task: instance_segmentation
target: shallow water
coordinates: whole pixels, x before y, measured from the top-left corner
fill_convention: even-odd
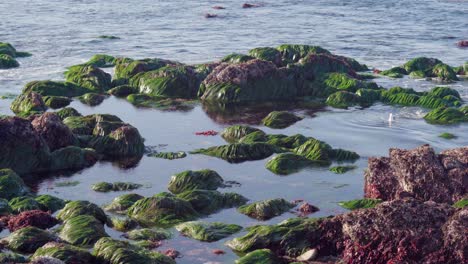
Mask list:
[[[18,59],[22,67],[11,70],[0,70],[0,95],[10,93],[19,94],[24,84],[31,80],[50,79],[61,80],[65,67],[86,61],[96,52],[137,58],[158,57],[193,63],[215,60],[231,52],[244,52],[257,46],[275,46],[285,43],[298,43],[320,45],[338,54],[353,57],[373,67],[383,69],[401,64],[410,58],[421,55],[436,57],[451,65],[460,65],[468,59],[468,50],[455,47],[456,40],[468,37],[468,1],[395,1],[263,1],[264,7],[245,10],[240,8],[241,3],[237,1],[104,1],[61,1],[43,0],[33,1],[0,1],[0,41],[11,42],[18,50],[31,52],[35,56]],[[171,175],[184,170],[209,168],[218,171],[225,179],[238,181],[243,185],[224,190],[240,193],[253,201],[270,198],[303,199],[322,209],[311,216],[326,216],[347,211],[337,205],[338,201],[360,198],[363,193],[363,171],[367,166],[367,157],[387,155],[389,147],[412,148],[429,143],[438,150],[468,145],[467,124],[448,126],[429,125],[422,118],[427,110],[415,107],[400,107],[376,105],[366,109],[339,110],[326,108],[321,111],[307,111],[299,107],[291,108],[307,118],[286,129],[278,130],[261,127],[265,132],[292,135],[298,133],[325,141],[334,147],[356,151],[362,156],[355,164],[358,168],[342,175],[333,174],[326,168],[312,168],[287,176],[278,176],[265,169],[266,160],[231,164],[222,160],[201,155],[189,155],[184,159],[174,161],[144,157],[135,168],[123,169],[109,162],[101,162],[91,168],[69,175],[59,175],[35,181],[31,184],[40,194],[47,193],[66,199],[90,200],[100,205],[106,204],[121,193],[97,193],[91,190],[91,185],[99,181],[128,181],[142,183],[146,187],[134,192],[149,196],[166,190]],[[268,113],[264,108],[237,109],[228,113],[205,111],[207,107],[197,104],[193,110],[184,112],[138,109],[125,101],[112,97],[96,107],[88,107],[75,100],[71,105],[83,114],[111,113],[137,127],[149,146],[158,146],[157,150],[172,151],[190,151],[197,148],[225,144],[221,137],[195,136],[195,131],[208,130],[220,131],[232,123],[246,123],[253,124]],[[225,240],[213,243],[203,243],[179,236],[175,231],[175,238],[166,242],[161,249],[173,247],[184,253],[177,263],[232,262],[238,257],[222,244]],[[437,84],[422,80],[377,78],[376,82],[387,88],[397,85],[422,90],[429,90]],[[248,226],[260,223],[230,209],[209,216],[206,220],[227,222]],[[449,85],[461,93],[464,99],[468,101],[468,81],[462,81]],[[0,100],[0,114],[11,114],[9,107],[11,100]],[[453,140],[447,140],[437,137],[441,132],[451,132],[459,137]],[[276,223],[295,215],[287,213],[264,223]],[[114,35],[122,38],[118,40],[97,40],[98,35]],[[79,185],[68,187],[56,187],[55,183],[78,181]],[[215,256],[211,252],[216,247],[228,252],[223,256]],[[220,14],[220,18],[204,19],[207,12]],[[227,10],[211,10],[212,5],[224,5]],[[388,124],[388,113],[393,113],[395,121]],[[120,233],[108,230],[116,238]]]

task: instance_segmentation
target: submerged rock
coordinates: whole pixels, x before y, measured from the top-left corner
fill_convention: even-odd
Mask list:
[[[162,254],[154,251],[150,251],[140,247],[128,243],[123,241],[114,240],[110,238],[102,238],[95,244],[94,249],[94,254],[97,258],[99,260],[105,263],[116,264],[129,263],[162,264],[174,264],[176,263],[173,259]]]
[[[244,144],[242,143],[235,143],[228,145],[211,147],[206,149],[200,149],[190,152],[193,154],[202,154],[206,155],[220,158],[225,160],[229,162],[236,163],[247,161],[258,160],[264,159],[272,155],[276,150],[272,145],[261,143]]]
[[[190,203],[167,193],[163,193],[152,197],[140,199],[129,208],[127,213],[130,218],[134,219],[144,226],[171,226],[183,222],[195,219],[198,215]]]
[[[93,190],[99,192],[122,191],[133,190],[137,189],[143,186],[144,185],[128,182],[116,182],[112,183],[104,182],[95,183],[92,187]]]
[[[224,185],[224,181],[222,177],[216,172],[212,170],[206,170],[194,171],[188,170],[190,171],[185,171],[172,176],[168,186],[169,191],[175,194],[181,193],[188,190],[200,189],[207,190],[215,190]]]
[[[295,205],[283,199],[269,199],[271,200],[266,200],[244,205],[238,208],[239,212],[253,218],[260,220],[268,220],[276,216],[278,216],[292,209]]]
[[[54,242],[49,242],[36,250],[31,259],[35,260],[41,257],[48,257],[57,259],[62,261],[66,264],[88,264],[94,262],[94,258],[87,250],[67,244]]]
[[[291,113],[284,111],[276,111],[269,113],[262,121],[262,123],[266,126],[271,128],[275,128],[279,129],[288,127],[293,124],[303,119],[302,117],[299,117],[292,113]]]
[[[218,222],[209,222],[194,221],[190,222],[187,222],[176,226],[176,229],[184,235],[197,240],[209,242],[217,241],[227,237],[240,231],[242,228],[241,226],[233,224],[226,224]]]
[[[357,168],[356,166],[337,166],[335,167],[331,167],[329,170],[334,173],[339,174],[343,174],[351,170],[353,170]]]
[[[38,228],[29,226],[18,230],[12,233],[7,237],[3,239],[7,244],[8,248],[14,251],[25,253],[34,253],[37,249],[41,247],[45,244],[54,241],[58,238],[48,232]]]
[[[306,167],[310,166],[314,164],[314,162],[302,156],[291,153],[281,153],[269,160],[266,164],[266,168],[276,174],[280,174],[285,175],[293,173],[298,171]]]
[[[89,247],[91,246],[102,237],[108,237],[107,233],[105,232],[103,223],[95,218],[91,215],[80,215],[72,217],[66,219],[62,228],[60,232],[60,238],[69,243],[76,246],[80,246]]]
[[[218,211],[225,208],[230,208],[240,206],[245,204],[249,200],[242,195],[235,193],[221,193],[217,191],[211,190],[206,190],[196,189],[192,190],[186,191],[177,195],[177,197],[185,201],[189,202],[196,211],[201,214],[210,214]]]
[[[386,200],[392,200],[410,196],[425,201],[431,201],[447,203],[454,203],[463,197],[467,191],[466,177],[467,177],[466,171],[468,167],[468,147],[463,147],[444,151],[438,155],[434,151],[429,145],[424,145],[412,150],[394,149],[390,149],[389,157],[373,158],[369,159],[368,169],[365,175],[365,197],[370,198]]]
[[[9,55],[5,54],[0,54],[0,69],[7,69],[16,68],[20,66],[17,60]]]
[[[187,156],[185,152],[181,151],[179,152],[161,152],[149,154],[148,156],[157,158],[161,158],[171,160],[184,158]]]

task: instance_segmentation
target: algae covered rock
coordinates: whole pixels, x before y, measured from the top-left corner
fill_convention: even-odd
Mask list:
[[[248,126],[239,125],[236,125],[228,127],[222,131],[221,135],[227,142],[232,143],[238,142],[240,139],[254,132],[264,132],[259,129]]]
[[[458,137],[453,134],[446,132],[443,133],[438,136],[445,139],[454,139]]]
[[[23,180],[11,169],[0,169],[0,198],[9,200],[13,198],[21,196],[26,195],[29,191]]]
[[[199,221],[191,221],[193,222],[188,222],[177,225],[176,229],[184,235],[192,238],[197,240],[209,242],[217,241],[227,237],[240,231],[242,228],[241,226],[233,224],[226,224],[218,222],[211,222],[211,223]]]
[[[102,103],[106,97],[105,95],[94,93],[87,93],[79,97],[79,100],[84,104],[86,104],[90,106],[96,106]]]
[[[175,264],[176,262],[171,258],[160,253],[154,251],[150,251],[135,245],[122,241],[114,240],[110,238],[101,238],[94,246],[94,254],[98,260],[104,263],[115,264],[124,264],[128,263],[137,264]]]
[[[440,60],[433,58],[422,57],[418,57],[411,60],[404,64],[404,69],[409,73],[416,71],[429,72],[434,68],[437,64],[442,63]]]
[[[44,102],[41,95],[37,93],[32,92],[22,94],[15,98],[10,107],[10,108],[15,114],[23,116],[27,116],[44,112],[48,109]]]
[[[190,171],[185,171],[172,176],[168,186],[169,191],[175,194],[181,193],[188,190],[200,189],[211,190],[215,190],[224,185],[224,181],[220,175],[216,172],[212,170],[206,170],[194,171],[188,170]]]
[[[432,70],[432,75],[443,81],[457,81],[459,80],[456,74],[452,68],[446,64],[442,63],[435,65]]]
[[[237,264],[278,264],[283,262],[274,254],[274,252],[269,249],[258,249],[247,254],[234,262]]]
[[[250,144],[238,143],[228,145],[211,147],[206,149],[199,149],[190,153],[195,154],[202,154],[206,155],[220,158],[233,163],[237,163],[246,161],[259,160],[266,158],[272,155],[276,150],[274,146],[264,143],[254,143]]]
[[[19,64],[17,60],[9,55],[5,54],[0,54],[0,69],[9,69],[19,67]]]
[[[186,191],[177,195],[177,197],[185,201],[189,202],[192,206],[198,213],[205,214],[210,214],[225,208],[230,208],[239,206],[245,204],[248,200],[243,196],[239,194],[235,193],[221,193],[217,191],[209,190],[204,190],[197,189],[193,190]]]
[[[54,242],[49,242],[36,250],[31,259],[34,260],[41,257],[48,257],[57,259],[62,261],[66,264],[88,264],[94,262],[94,258],[87,250],[67,244]]]
[[[97,67],[102,67],[102,68],[115,66],[116,58],[112,56],[104,54],[94,54],[90,59],[90,60],[83,64],[86,65],[91,65]]]
[[[273,128],[279,128],[277,129],[285,128],[303,119],[303,118],[299,117],[292,113],[285,111],[276,111],[269,113],[262,121],[263,124],[268,127]]]
[[[307,55],[312,54],[329,54],[331,53],[327,50],[319,46],[304,45],[290,44],[286,44],[279,46],[277,49],[281,54],[284,60],[289,63],[290,62],[297,62],[301,59],[305,58]]]
[[[334,173],[339,174],[343,174],[349,171],[358,168],[355,166],[334,166],[336,167],[331,167],[329,170]]]
[[[276,174],[280,174],[285,175],[293,173],[298,171],[306,167],[310,166],[314,164],[314,162],[302,156],[291,153],[281,153],[269,160],[266,164],[266,168]]]
[[[295,205],[283,199],[277,198],[279,199],[271,199],[257,202],[241,206],[238,209],[239,212],[253,218],[260,220],[268,220],[276,216],[278,216],[292,209]]]
[[[128,85],[121,85],[108,90],[108,93],[117,97],[126,97],[131,94],[135,94],[139,92],[139,89]]]
[[[116,182],[112,183],[106,182],[100,182],[95,184],[92,187],[93,190],[99,192],[122,191],[134,190],[139,188],[143,186],[140,184],[133,183],[129,182]]]
[[[330,162],[331,158],[330,159],[330,154],[332,150],[331,146],[321,141],[311,138],[303,144],[295,149],[295,153],[304,157],[310,160],[316,161],[316,162],[320,163],[327,164]]]
[[[353,210],[365,208],[372,208],[376,206],[378,204],[382,202],[382,200],[378,199],[358,199],[356,200],[344,201],[337,203],[342,207],[351,210]]]
[[[401,67],[394,67],[388,70],[383,71],[379,74],[393,78],[402,78],[404,74],[405,75],[408,74],[408,73],[405,68]]]
[[[131,194],[126,194],[116,197],[105,209],[109,211],[117,212],[118,213],[122,213],[126,211],[129,208],[137,201],[144,198],[144,197],[138,194],[130,193]]]
[[[108,222],[107,216],[103,210],[95,204],[91,203],[87,201],[73,201],[66,204],[64,208],[57,214],[57,218],[63,221],[65,221],[71,218],[82,215],[89,215],[100,221],[102,223]]]
[[[35,198],[35,199],[46,211],[55,212],[61,209],[65,206],[66,202],[63,200],[57,197],[50,195],[46,194],[44,195],[40,195]]]
[[[268,135],[266,136],[267,140],[266,142],[275,146],[287,149],[293,149],[298,147],[305,143],[309,138],[306,137],[300,134],[296,134],[291,136],[281,135]]]
[[[362,81],[345,73],[335,72],[331,72],[333,73],[328,73],[324,75],[317,79],[318,85],[322,86],[322,89],[330,91],[330,92],[342,90],[354,93],[359,89],[378,89],[377,83]]]
[[[88,143],[88,147],[95,149],[98,153],[103,154],[108,158],[142,157],[144,152],[144,141],[139,132],[135,127],[128,125],[123,125],[118,128],[114,130],[108,135],[100,137],[96,137]]]
[[[144,228],[140,229],[136,229],[128,232],[124,235],[127,239],[139,241],[144,240],[153,241],[157,241],[169,239],[172,235],[171,232],[164,229],[153,228],[151,229],[147,228]]]
[[[227,55],[221,59],[221,62],[230,63],[241,63],[249,61],[255,59],[253,56],[251,56],[243,54],[236,53],[232,53],[232,54]]]
[[[75,109],[71,107],[67,107],[55,112],[58,117],[59,115],[59,117],[62,121],[68,117],[74,117],[81,116],[81,114]]]
[[[468,199],[466,198],[464,198],[460,200],[453,204],[453,207],[458,208],[463,208],[467,206],[468,206]]]
[[[28,259],[26,257],[19,254],[13,253],[0,253],[0,263],[28,263]]]
[[[326,103],[328,105],[337,108],[341,108],[346,109],[349,107],[359,105],[361,101],[359,96],[353,93],[345,91],[339,91],[337,92],[332,94],[327,98]]]
[[[463,122],[468,122],[468,107],[466,106],[460,109],[448,107],[440,107],[433,110],[424,116],[424,118],[428,123],[435,124],[453,124]]]
[[[14,251],[25,253],[34,253],[37,249],[41,247],[47,243],[57,240],[57,237],[48,232],[38,228],[34,227],[25,227],[14,232],[4,239],[7,243],[8,248]]]
[[[62,108],[68,106],[71,102],[72,101],[70,98],[63,96],[43,96],[43,100],[46,106],[49,107],[53,109],[57,109]]]
[[[43,209],[42,205],[35,200],[31,197],[25,196],[21,196],[23,197],[16,197],[12,199],[9,201],[9,205],[11,208],[13,212],[18,213],[34,210],[41,210]]]
[[[137,221],[142,225],[147,226],[171,226],[183,222],[195,219],[198,215],[190,203],[186,201],[169,194],[164,194],[164,193],[153,197],[144,198],[137,201],[129,208],[127,213],[129,217]]]
[[[5,216],[7,216],[11,214],[12,212],[12,210],[10,206],[9,205],[8,200],[1,198],[0,199],[0,217]]]
[[[98,161],[99,157],[95,150],[87,148],[83,149],[75,146],[69,146],[57,150],[51,153],[51,162],[48,168],[52,171],[71,170],[79,170],[94,165]]]
[[[261,48],[256,48],[249,50],[249,55],[253,57],[261,60],[270,61],[274,63],[275,65],[280,66],[282,65],[282,56],[281,52],[277,49],[269,47],[259,47]]]
[[[82,246],[87,247],[91,246],[102,237],[108,237],[107,233],[105,232],[103,223],[95,218],[91,215],[80,215],[72,217],[66,219],[62,228],[60,231],[60,238],[69,243],[76,246]]]
[[[70,82],[58,82],[47,80],[45,81],[35,81],[27,83],[24,88],[22,92],[23,93],[31,92],[35,92],[43,96],[55,96],[74,97],[83,95],[92,91],[90,88],[82,87]]]
[[[0,42],[0,54],[3,54],[8,55],[12,57],[27,57],[31,56],[31,54],[27,52],[20,52],[16,50],[14,46],[9,43],[4,42]]]
[[[147,156],[158,158],[166,159],[171,160],[184,158],[188,155],[185,152],[182,151],[178,152],[164,152],[152,153]]]
[[[178,64],[167,60],[157,59],[152,59],[134,60],[126,58],[120,58],[115,61],[116,65],[115,69],[114,82],[119,85],[128,84],[129,79],[134,76],[140,73],[156,70],[165,66],[169,64]]]
[[[67,82],[71,82],[76,84],[80,86],[96,92],[101,92],[109,90],[112,86],[111,81],[111,75],[92,65],[77,65],[69,68],[65,73],[65,77]]]

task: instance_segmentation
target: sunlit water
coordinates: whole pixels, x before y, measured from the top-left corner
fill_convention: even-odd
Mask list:
[[[93,54],[100,53],[137,58],[157,57],[194,63],[216,60],[231,52],[244,52],[257,46],[277,46],[284,43],[295,43],[320,45],[338,54],[353,57],[373,67],[383,69],[401,64],[415,56],[436,57],[451,65],[460,65],[468,59],[468,50],[455,47],[456,40],[468,37],[468,1],[306,1],[264,1],[264,7],[253,9],[242,9],[239,1],[156,1],[152,0],[132,1],[86,1],[18,0],[0,2],[0,41],[11,42],[18,50],[31,52],[35,56],[19,59],[21,68],[0,71],[0,94],[19,94],[24,84],[32,80],[51,79],[62,80],[65,67],[87,61]],[[238,181],[242,186],[223,190],[241,193],[253,201],[270,198],[303,199],[322,209],[311,216],[324,216],[345,212],[336,202],[363,197],[363,174],[368,157],[387,155],[389,147],[412,148],[429,143],[438,151],[449,148],[468,145],[468,125],[440,126],[427,124],[422,118],[427,110],[415,107],[392,107],[378,104],[366,109],[339,110],[327,108],[313,114],[305,109],[291,108],[307,118],[286,129],[276,130],[258,126],[268,133],[301,134],[325,141],[334,147],[356,151],[362,156],[355,164],[359,168],[342,175],[333,174],[326,168],[312,168],[287,176],[278,176],[265,169],[266,160],[231,164],[219,159],[200,155],[189,155],[184,159],[174,161],[144,157],[135,168],[125,170],[107,162],[98,163],[94,167],[69,175],[59,175],[35,181],[32,187],[41,194],[48,193],[66,199],[89,200],[103,206],[121,193],[97,193],[91,190],[91,184],[101,181],[128,181],[142,183],[145,187],[134,192],[149,196],[166,190],[171,175],[184,170],[214,169],[226,179]],[[96,107],[88,107],[75,100],[71,105],[83,114],[110,113],[137,127],[149,146],[157,146],[160,151],[190,151],[197,148],[225,144],[219,136],[212,137],[196,136],[195,131],[208,130],[220,131],[232,123],[255,123],[268,113],[263,109],[242,110],[228,114],[206,111],[199,103],[189,112],[170,112],[151,109],[137,109],[125,101],[111,97]],[[231,262],[238,257],[222,244],[228,239],[213,243],[204,243],[182,237],[174,230],[175,238],[164,243],[160,250],[172,247],[184,253],[179,263]],[[422,80],[378,78],[374,81],[387,88],[394,86],[410,87],[420,91],[430,89],[437,84]],[[248,226],[260,223],[230,209],[209,216],[205,220],[232,223]],[[449,85],[461,93],[464,99],[468,99],[468,82],[463,81]],[[9,107],[11,100],[0,100],[0,114],[11,114]],[[459,137],[453,140],[447,140],[437,137],[441,132],[451,132]],[[56,182],[79,181],[78,185],[70,187],[56,187]],[[277,223],[295,214],[287,213],[264,223]],[[119,40],[97,40],[98,35],[119,35]],[[228,254],[216,257],[211,251],[216,248],[224,249]],[[220,14],[216,19],[204,19],[204,13]],[[227,10],[212,10],[213,5],[224,5]],[[391,124],[387,121],[391,112],[395,119]],[[122,233],[108,230],[116,238]]]

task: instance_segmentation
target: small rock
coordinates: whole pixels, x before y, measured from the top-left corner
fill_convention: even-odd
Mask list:
[[[215,249],[211,252],[214,254],[219,255],[224,255],[226,252],[220,249]]]
[[[195,135],[211,136],[214,136],[218,134],[219,133],[213,130],[209,130],[207,131],[195,132]]]
[[[219,16],[216,14],[207,13],[206,15],[205,13],[205,18],[215,18]]]
[[[259,5],[255,4],[244,3],[242,7],[243,8],[252,8],[259,7]]]
[[[164,252],[165,255],[174,259],[178,258],[179,256],[180,258],[180,252],[174,249],[169,249]]]
[[[310,204],[306,202],[300,206],[298,210],[301,214],[305,216],[306,215],[311,214],[315,212],[319,211],[319,208]]]
[[[314,248],[314,249],[309,250],[298,257],[297,258],[298,261],[311,261],[315,259],[318,255],[318,250]]]
[[[457,44],[458,47],[464,48],[468,47],[468,40],[460,40]]]
[[[221,10],[226,9],[225,7],[221,6],[213,6],[212,8],[217,10]]]

